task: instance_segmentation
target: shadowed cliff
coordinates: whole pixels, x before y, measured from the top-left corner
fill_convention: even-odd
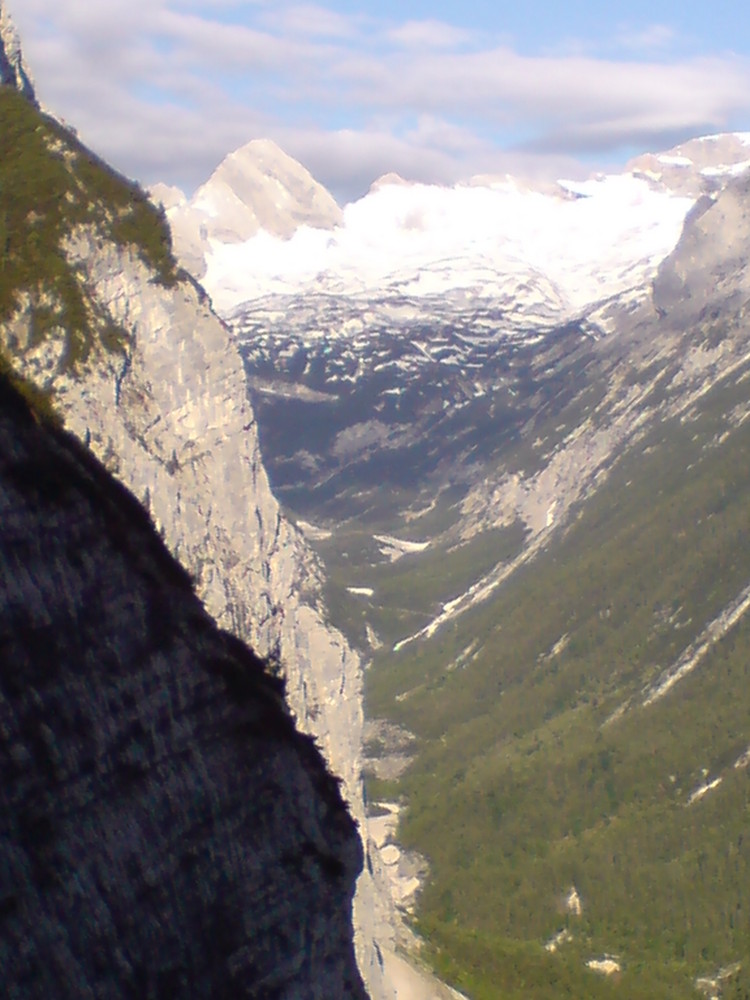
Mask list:
[[[285,678],[287,700],[300,729],[314,735],[332,771],[342,779],[342,789],[365,843],[368,829],[362,786],[362,667],[342,635],[328,624],[321,565],[300,531],[284,517],[269,487],[240,357],[228,331],[211,310],[206,293],[175,264],[167,222],[137,185],[125,179],[79,142],[72,132],[36,107],[23,86],[21,46],[0,1],[0,52],[11,69],[0,73],[0,162],[0,370],[11,370],[37,389],[37,403],[53,409],[59,419],[149,511],[168,549],[188,570],[211,618],[264,656],[274,655]],[[394,997],[382,980],[381,948],[393,940],[389,896],[376,879],[381,872],[373,853],[359,880],[355,902],[358,960],[371,994],[381,1000]]]
[[[352,947],[351,902],[362,858],[354,824],[312,740],[296,732],[278,683],[264,672],[262,662],[237,640],[218,630],[197,600],[186,572],[168,554],[141,507],[71,436],[40,423],[14,388],[0,376],[0,957],[4,995],[11,997],[141,997],[365,998]]]

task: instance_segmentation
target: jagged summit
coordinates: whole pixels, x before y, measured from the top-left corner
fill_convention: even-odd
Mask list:
[[[341,210],[332,197],[303,166],[268,139],[257,139],[249,142],[225,158],[206,183],[198,189],[191,201],[191,208],[205,214],[207,235],[230,242],[241,242],[262,229],[275,236],[290,237],[301,224],[324,229],[332,228],[341,221]]]
[[[750,132],[729,132],[697,137],[663,152],[643,154],[628,163],[627,169],[637,176],[641,176],[652,182],[683,194],[694,197],[704,194],[712,194],[724,186],[731,177],[740,176],[750,168]]]
[[[0,0],[0,82],[16,89],[35,105],[38,105],[32,79],[28,68],[24,60],[19,37],[14,25],[4,6],[3,0]]]
[[[211,241],[231,245],[243,243],[261,233],[288,240],[303,226],[324,230],[331,230],[342,222],[342,211],[328,191],[313,178],[309,171],[269,139],[255,139],[229,154],[189,201],[176,189],[160,183],[150,190],[152,198],[164,206],[173,230],[176,251],[187,268],[199,278],[206,273],[205,259],[211,252]]]

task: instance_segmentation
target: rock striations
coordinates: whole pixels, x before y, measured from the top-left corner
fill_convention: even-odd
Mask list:
[[[4,996],[34,998],[253,997],[365,1000],[352,943],[351,902],[363,855],[354,824],[311,738],[296,731],[278,683],[243,643],[217,628],[194,595],[189,577],[168,553],[141,507],[72,437],[40,422],[3,376],[0,385],[0,952]]]

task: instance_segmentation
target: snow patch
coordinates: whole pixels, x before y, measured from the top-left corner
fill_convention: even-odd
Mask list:
[[[308,540],[326,540],[332,537],[332,531],[318,527],[309,522],[302,520],[297,520],[296,525]]]
[[[581,899],[576,887],[572,886],[565,899],[565,906],[566,910],[570,915],[577,916],[581,916],[583,912],[583,907]]]
[[[657,156],[657,161],[665,165],[684,167],[691,167],[695,165],[690,158],[678,155],[661,154]]]
[[[708,792],[718,787],[723,781],[723,777],[719,777],[694,790],[689,797],[687,803],[688,806],[703,798]]]
[[[589,969],[600,973],[606,976],[612,975],[621,971],[621,964],[617,959],[611,956],[605,956],[599,959],[589,959],[586,964]]]
[[[750,160],[746,160],[736,164],[725,166],[703,168],[700,172],[704,177],[735,177],[740,176],[750,169]]]
[[[381,552],[385,556],[392,562],[397,560],[405,555],[415,553],[421,552],[429,547],[430,542],[414,542],[385,535],[375,535],[374,539],[379,543]]]

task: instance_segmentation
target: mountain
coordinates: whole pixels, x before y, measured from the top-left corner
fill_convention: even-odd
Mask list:
[[[668,152],[657,154],[646,154],[631,161],[627,167],[637,176],[641,176],[655,183],[692,196],[714,193],[722,188],[728,178],[745,173],[750,166],[750,133],[721,133],[696,138],[675,147]]]
[[[32,104],[37,105],[33,82],[27,65],[24,60],[19,37],[13,23],[3,7],[0,7],[0,85],[10,86],[22,93]]]
[[[543,409],[559,413],[583,391],[594,392],[579,376],[602,354],[598,347],[628,311],[637,311],[662,260],[675,247],[687,214],[709,205],[707,191],[727,182],[748,147],[744,136],[698,142],[698,150],[713,152],[712,168],[696,158],[691,198],[673,191],[662,175],[643,176],[643,163],[633,172],[541,191],[507,179],[451,189],[386,184],[346,210],[346,226],[312,247],[312,234],[299,234],[276,256],[252,242],[226,250],[230,276],[210,271],[205,281],[218,304],[248,270],[254,274],[253,298],[227,312],[243,352],[273,482],[290,507],[304,517],[368,510],[384,470],[402,495],[390,494],[393,504],[417,510],[431,504],[450,484],[467,495],[466,503],[478,510],[485,463],[492,482],[497,456],[533,444],[530,421]],[[544,526],[554,495],[536,490],[525,502],[524,521]],[[562,475],[581,479],[572,468],[539,478],[540,485]],[[672,167],[677,154],[662,155],[684,182],[687,166]],[[565,435],[553,427],[548,432],[548,446]],[[527,488],[515,486],[518,504]]]
[[[417,903],[417,924],[436,969],[473,998],[631,998],[748,995],[748,700],[750,549],[747,518],[750,351],[747,334],[750,177],[747,134],[707,137],[633,163],[625,173],[541,191],[505,178],[449,189],[384,183],[344,212],[344,225],[324,238],[301,231],[283,246],[250,241],[215,254],[205,280],[240,344],[271,482],[325,561],[333,620],[371,661],[367,675],[371,799],[401,806],[400,856],[425,855],[429,871]],[[255,275],[241,302],[242,269]]]
[[[360,662],[340,632],[331,626],[323,595],[321,565],[299,532],[283,515],[269,487],[259,448],[255,416],[248,401],[241,360],[200,286],[174,263],[166,220],[140,189],[117,174],[81,144],[69,130],[43,114],[12,87],[0,87],[0,129],[6,141],[0,171],[1,266],[0,299],[0,366],[22,380],[39,405],[49,409],[144,503],[169,549],[194,577],[200,597],[219,625],[248,642],[261,656],[275,658],[286,681],[287,698],[301,729],[315,734],[359,824],[368,856],[355,901],[358,959],[373,997],[392,996],[383,978],[379,951],[395,943],[388,898],[377,886],[378,859],[369,852],[362,786],[362,678]]]
[[[285,995],[362,1000],[366,997],[354,958],[351,904],[362,859],[361,842],[339,792],[311,738],[299,734],[283,701],[282,686],[247,647],[217,628],[193,593],[188,575],[170,556],[142,508],[76,441],[49,422],[0,376],[0,687],[2,806],[0,813],[0,955],[5,995],[44,998],[163,996],[182,997]]]
[[[251,141],[226,157],[203,186],[189,200],[177,189],[157,184],[151,191],[152,199],[164,205],[175,239],[176,252],[197,277],[204,277],[205,258],[212,256],[214,245],[243,243],[260,232],[287,240],[302,226],[329,231],[341,222],[341,211],[333,198],[310,174],[305,168],[267,138]]]
[[[399,294],[422,300],[432,294],[459,300],[471,296],[500,302],[510,323],[516,326],[576,316],[612,295],[637,287],[676,243],[686,213],[699,197],[713,195],[734,175],[739,175],[750,165],[750,134],[737,133],[694,140],[666,153],[639,157],[619,175],[599,175],[583,182],[561,181],[555,184],[532,184],[511,176],[477,178],[450,188],[405,182],[393,175],[380,179],[365,197],[345,207],[333,232],[299,231],[284,239],[271,239],[269,231],[242,239],[215,237],[207,263],[206,283],[218,307],[225,313],[244,307],[248,311],[268,295],[316,294],[393,300],[397,310]],[[251,285],[243,278],[250,268],[255,278]]]

